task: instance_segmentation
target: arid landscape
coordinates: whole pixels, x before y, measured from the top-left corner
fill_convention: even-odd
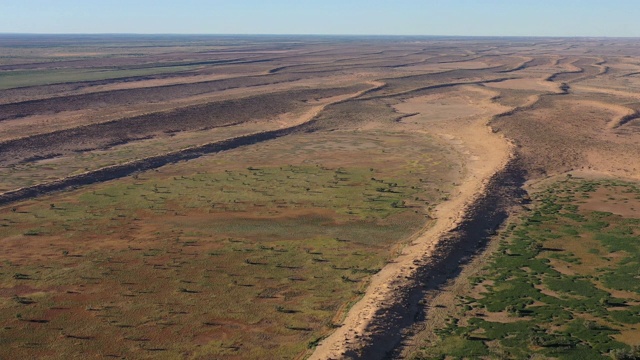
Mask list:
[[[634,39],[561,38],[123,35],[4,35],[0,35],[0,345],[0,359],[85,359],[90,358],[153,359],[632,359],[640,357],[640,51]]]

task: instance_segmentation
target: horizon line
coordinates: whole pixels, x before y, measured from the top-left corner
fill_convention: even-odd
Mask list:
[[[640,36],[614,36],[592,35],[438,35],[416,34],[324,34],[320,33],[308,34],[284,33],[145,33],[125,32],[73,33],[61,33],[54,32],[50,33],[38,32],[0,32],[0,36],[5,35],[59,36],[68,36],[72,35],[81,36],[177,36],[267,36],[282,37],[286,36],[309,37],[408,37],[471,38],[548,38],[560,39],[562,38],[581,39],[638,39]]]

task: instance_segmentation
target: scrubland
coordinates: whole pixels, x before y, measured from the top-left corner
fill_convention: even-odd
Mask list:
[[[554,39],[141,36],[137,37],[0,36],[0,70],[0,358],[77,358],[86,357],[227,359],[430,358],[584,358],[632,356],[640,334],[638,267],[640,152],[640,57],[631,40]]]

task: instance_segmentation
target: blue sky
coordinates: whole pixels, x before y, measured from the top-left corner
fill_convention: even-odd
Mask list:
[[[627,36],[640,37],[640,0],[392,0],[209,0],[0,0],[0,33],[176,33],[209,34],[366,34],[389,35],[465,35],[488,36]]]

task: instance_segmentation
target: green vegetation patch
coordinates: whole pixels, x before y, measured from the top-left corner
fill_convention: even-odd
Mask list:
[[[498,250],[491,256],[488,264],[472,281],[473,291],[457,297],[457,309],[449,318],[446,325],[436,330],[439,340],[413,355],[417,359],[445,359],[498,358],[527,359],[534,355],[543,358],[574,359],[592,359],[606,357],[621,359],[637,358],[640,354],[638,347],[640,314],[640,202],[637,198],[640,190],[636,184],[613,181],[591,181],[569,178],[535,195],[533,210],[515,226],[510,227],[503,236]]]
[[[340,321],[339,317],[364,292],[370,276],[379,271],[394,254],[399,242],[425,223],[424,205],[417,202],[420,180],[411,178],[407,182],[385,177],[374,168],[355,168],[284,165],[228,169],[220,168],[178,176],[148,172],[137,176],[4,209],[0,215],[0,246],[4,255],[0,267],[2,290],[0,313],[2,348],[0,356],[20,354],[30,358],[53,353],[63,358],[81,351],[85,354],[108,354],[120,357],[177,357],[256,358],[292,358],[313,346]]]

